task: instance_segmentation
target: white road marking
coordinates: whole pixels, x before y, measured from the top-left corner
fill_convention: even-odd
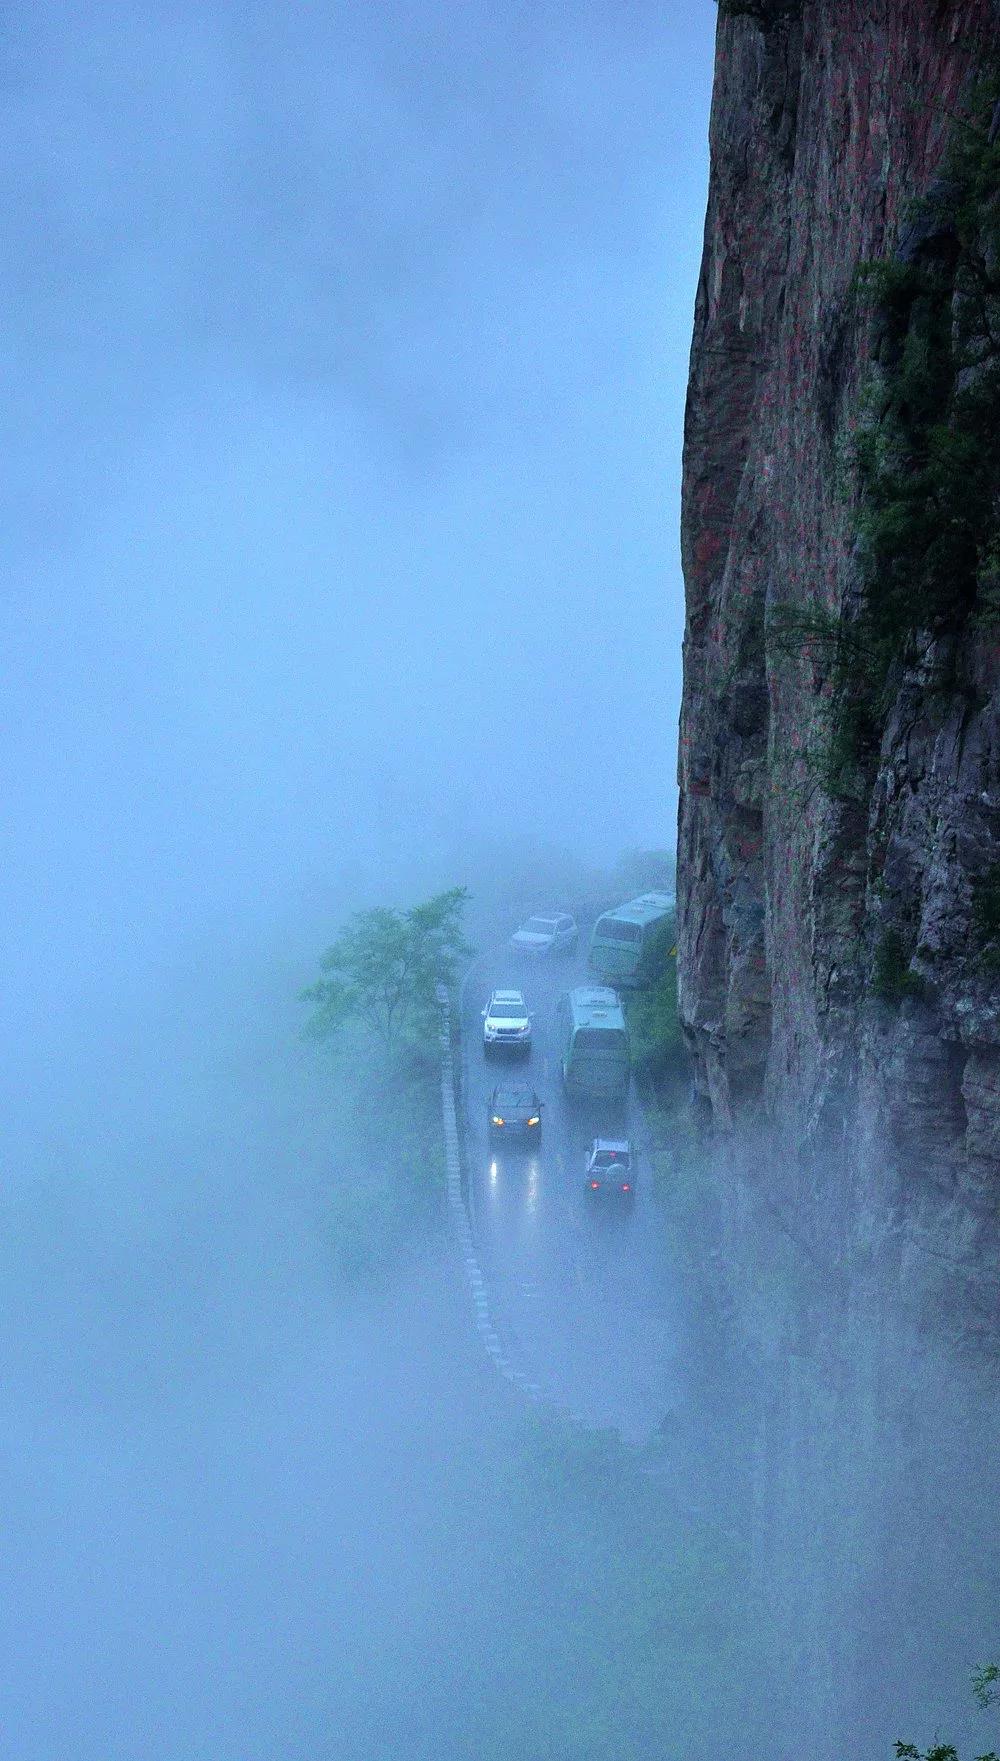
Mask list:
[[[458,1060],[452,1045],[450,1004],[446,988],[439,985],[437,995],[441,1016],[441,1088],[446,1168],[446,1187],[449,1212],[462,1254],[467,1286],[475,1313],[475,1330],[493,1366],[504,1379],[546,1412],[560,1415],[566,1422],[586,1430],[592,1424],[564,1399],[552,1394],[507,1358],[494,1320],[489,1292],[476,1249],[473,1226],[476,1181],[470,1178],[466,1195],[462,1191],[460,1130],[464,1144],[477,1141],[473,1111],[473,1090],[485,1105],[491,1084],[472,1080],[468,1037],[463,1032],[467,986],[477,963],[472,963],[461,983],[459,997],[459,1043]],[[535,1281],[526,1280],[521,1289],[523,1300],[532,1305],[544,1300],[544,1292]],[[568,1196],[562,1195],[567,1225],[579,1235],[583,1224]],[[460,1062],[466,1105],[461,1126],[459,1122],[456,1077]],[[567,1175],[565,1152],[558,1148],[555,1160],[560,1177]],[[572,1265],[581,1291],[587,1291],[581,1267],[575,1260]],[[548,1080],[550,1064],[547,1054],[542,1054],[542,1076]],[[493,1073],[484,1067],[480,1076],[489,1078]]]

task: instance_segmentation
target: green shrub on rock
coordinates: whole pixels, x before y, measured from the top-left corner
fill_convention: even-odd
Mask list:
[[[924,981],[911,967],[911,952],[901,932],[894,928],[886,928],[875,947],[871,989],[874,996],[891,1005],[898,1006],[907,997],[922,997],[925,989]]]
[[[872,369],[846,450],[853,503],[859,593],[848,611],[799,610],[800,624],[825,620],[838,629],[802,631],[830,687],[830,756],[820,775],[824,787],[835,799],[859,794],[858,773],[876,764],[885,722],[906,666],[931,645],[994,630],[1000,621],[1000,127],[1000,69],[993,68],[973,88],[934,185],[907,211],[894,256],[858,265],[851,297],[869,316]],[[955,667],[933,690],[972,689]],[[789,639],[778,611],[773,623],[778,652]]]

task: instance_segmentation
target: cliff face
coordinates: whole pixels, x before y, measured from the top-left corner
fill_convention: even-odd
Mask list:
[[[978,75],[1000,55],[1000,19],[989,0],[733,0],[720,11],[705,252],[697,300],[686,431],[683,534],[687,621],[680,749],[679,966],[681,1013],[701,1093],[721,1133],[764,1132],[773,1195],[828,1257],[861,1238],[906,1237],[899,1251],[980,1276],[995,1252],[1000,1140],[1000,618],[989,614],[999,564],[971,539],[975,579],[959,609],[932,597],[911,615],[908,580],[924,580],[912,494],[906,504],[911,576],[895,568],[891,527],[916,472],[912,389],[893,389],[925,356],[931,465],[960,393],[983,382],[950,340],[971,299],[954,268],[976,215],[955,223],[954,142],[995,139],[1000,111],[969,121]],[[877,303],[858,293],[858,264],[888,264]],[[999,308],[987,289],[979,327],[988,337]],[[993,244],[985,238],[972,253],[994,273]],[[868,479],[858,465],[858,437],[868,437]]]

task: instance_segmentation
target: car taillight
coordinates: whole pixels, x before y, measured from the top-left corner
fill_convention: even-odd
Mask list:
[[[629,1183],[625,1182],[627,1183],[623,1183],[622,1190],[627,1193],[631,1191],[631,1187]]]
[[[598,1190],[600,1185],[599,1181],[591,1180],[590,1184],[591,1190]]]

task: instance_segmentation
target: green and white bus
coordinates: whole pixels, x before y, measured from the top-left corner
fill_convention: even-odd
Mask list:
[[[562,1080],[567,1094],[585,1097],[623,1099],[627,1096],[630,1077],[630,1051],[628,1033],[620,1001],[613,989],[585,984],[572,990],[561,998],[557,1008],[557,1024]]]
[[[665,938],[663,934],[675,916],[676,904],[674,896],[664,892],[648,892],[604,914],[597,921],[592,932],[589,954],[589,967],[600,980],[617,986],[649,983],[658,974],[651,968],[650,951]]]

